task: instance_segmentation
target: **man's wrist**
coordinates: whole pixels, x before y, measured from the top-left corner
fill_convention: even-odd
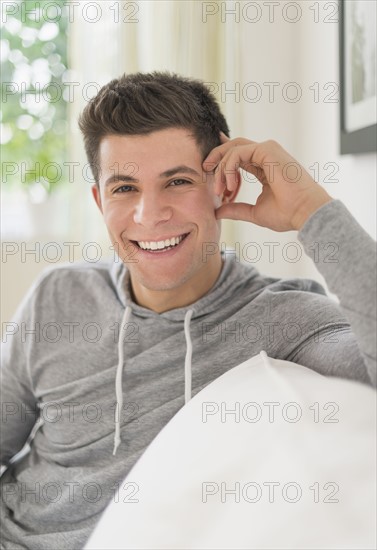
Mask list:
[[[321,194],[311,198],[311,200],[304,204],[293,218],[292,221],[293,228],[298,231],[302,228],[308,219],[320,208],[324,205],[332,201],[334,199],[324,190]]]

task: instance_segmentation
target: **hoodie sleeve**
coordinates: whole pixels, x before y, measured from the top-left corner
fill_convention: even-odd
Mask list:
[[[7,465],[12,457],[23,448],[34,426],[39,415],[37,399],[34,394],[29,367],[28,341],[34,329],[34,337],[38,338],[34,312],[36,299],[36,282],[31,288],[11,321],[3,323],[1,359],[1,419],[0,450],[1,448],[0,461],[2,465]]]
[[[335,351],[337,356],[327,358],[335,363],[347,361],[351,368],[360,369],[360,353],[371,382],[376,387],[376,296],[377,292],[376,269],[376,243],[363,229],[340,200],[332,200],[312,214],[298,233],[298,238],[308,255],[313,261],[318,270],[324,277],[330,291],[338,296],[340,308],[350,324],[352,330],[348,330],[344,327],[335,332],[338,344],[330,347]]]

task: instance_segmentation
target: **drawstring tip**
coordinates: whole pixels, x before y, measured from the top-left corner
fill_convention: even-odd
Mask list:
[[[121,442],[121,440],[122,439],[114,437],[116,438],[114,438],[114,443],[113,456],[117,455],[116,454],[116,452]]]

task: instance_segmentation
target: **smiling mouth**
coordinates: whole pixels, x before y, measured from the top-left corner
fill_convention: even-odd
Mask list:
[[[174,248],[178,246],[190,233],[186,233],[176,237],[172,237],[172,238],[161,241],[130,241],[140,249],[144,251],[153,253],[160,252],[165,252]]]

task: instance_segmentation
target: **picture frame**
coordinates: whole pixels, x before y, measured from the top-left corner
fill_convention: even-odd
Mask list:
[[[377,103],[376,88],[376,2],[371,2],[367,0],[340,0],[339,5],[339,71],[340,93],[340,154],[359,154],[377,151],[377,132],[376,107]]]

